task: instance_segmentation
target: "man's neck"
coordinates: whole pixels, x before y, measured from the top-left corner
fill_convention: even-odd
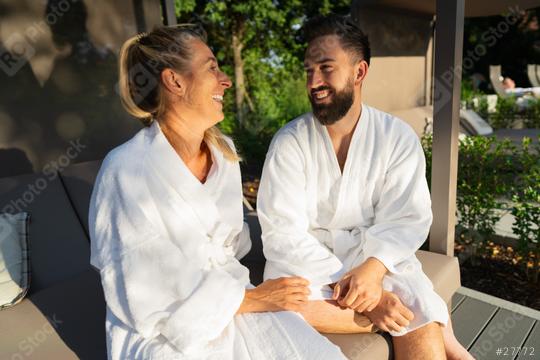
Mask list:
[[[350,143],[356,126],[359,120],[362,110],[362,106],[360,97],[357,97],[358,101],[355,101],[345,116],[336,123],[327,126],[328,133],[330,138],[342,173],[344,168]]]
[[[357,99],[353,104],[345,116],[334,124],[326,126],[330,136],[333,140],[342,139],[349,136],[352,136],[352,134],[360,117],[362,109],[362,105],[361,101],[358,96]]]

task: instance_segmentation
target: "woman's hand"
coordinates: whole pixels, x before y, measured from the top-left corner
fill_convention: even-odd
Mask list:
[[[267,280],[255,288],[246,290],[244,300],[237,313],[273,311],[299,311],[307,304],[310,291],[308,287],[309,283],[306,279],[299,277],[284,277],[280,278]]]
[[[380,301],[382,294],[382,280],[387,271],[386,267],[379,261],[374,258],[370,258],[361,265],[348,272],[340,281],[336,283],[334,287],[333,300],[337,301],[339,305],[349,308],[361,313],[365,311],[370,311],[374,309]]]
[[[388,291],[384,291],[381,300],[373,311],[367,311],[362,313],[370,319],[372,323],[380,329],[387,332],[392,331],[399,332],[413,320],[414,315],[408,308],[403,305],[398,296]]]

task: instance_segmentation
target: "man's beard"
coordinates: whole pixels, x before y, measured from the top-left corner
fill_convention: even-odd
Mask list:
[[[351,77],[344,89],[338,92],[334,89],[327,86],[320,87],[311,91],[309,98],[314,115],[322,125],[332,125],[344,117],[351,107],[354,101],[354,81]],[[330,90],[332,98],[331,102],[327,104],[315,103],[313,92],[322,90]]]

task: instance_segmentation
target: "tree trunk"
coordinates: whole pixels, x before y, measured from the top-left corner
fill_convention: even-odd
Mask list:
[[[240,126],[245,126],[246,109],[245,107],[246,91],[244,72],[244,65],[241,52],[242,52],[243,46],[241,39],[241,31],[237,28],[233,33],[232,38],[232,42],[234,65],[234,75],[235,79],[234,83],[235,89],[235,99],[237,120]]]

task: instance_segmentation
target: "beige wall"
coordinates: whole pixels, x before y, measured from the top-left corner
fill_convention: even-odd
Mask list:
[[[432,38],[431,17],[427,16],[384,8],[369,6],[361,6],[359,0],[352,3],[351,12],[353,17],[357,18],[360,26],[369,36],[372,53],[371,62],[367,78],[363,87],[363,101],[384,111],[390,112],[398,110],[428,105],[431,91],[432,55]]]
[[[363,86],[363,101],[372,106],[388,112],[395,110],[415,107],[425,105],[425,95],[426,87],[425,68],[426,58],[421,56],[412,57],[405,56],[403,57],[376,57],[372,59],[366,80]]]

